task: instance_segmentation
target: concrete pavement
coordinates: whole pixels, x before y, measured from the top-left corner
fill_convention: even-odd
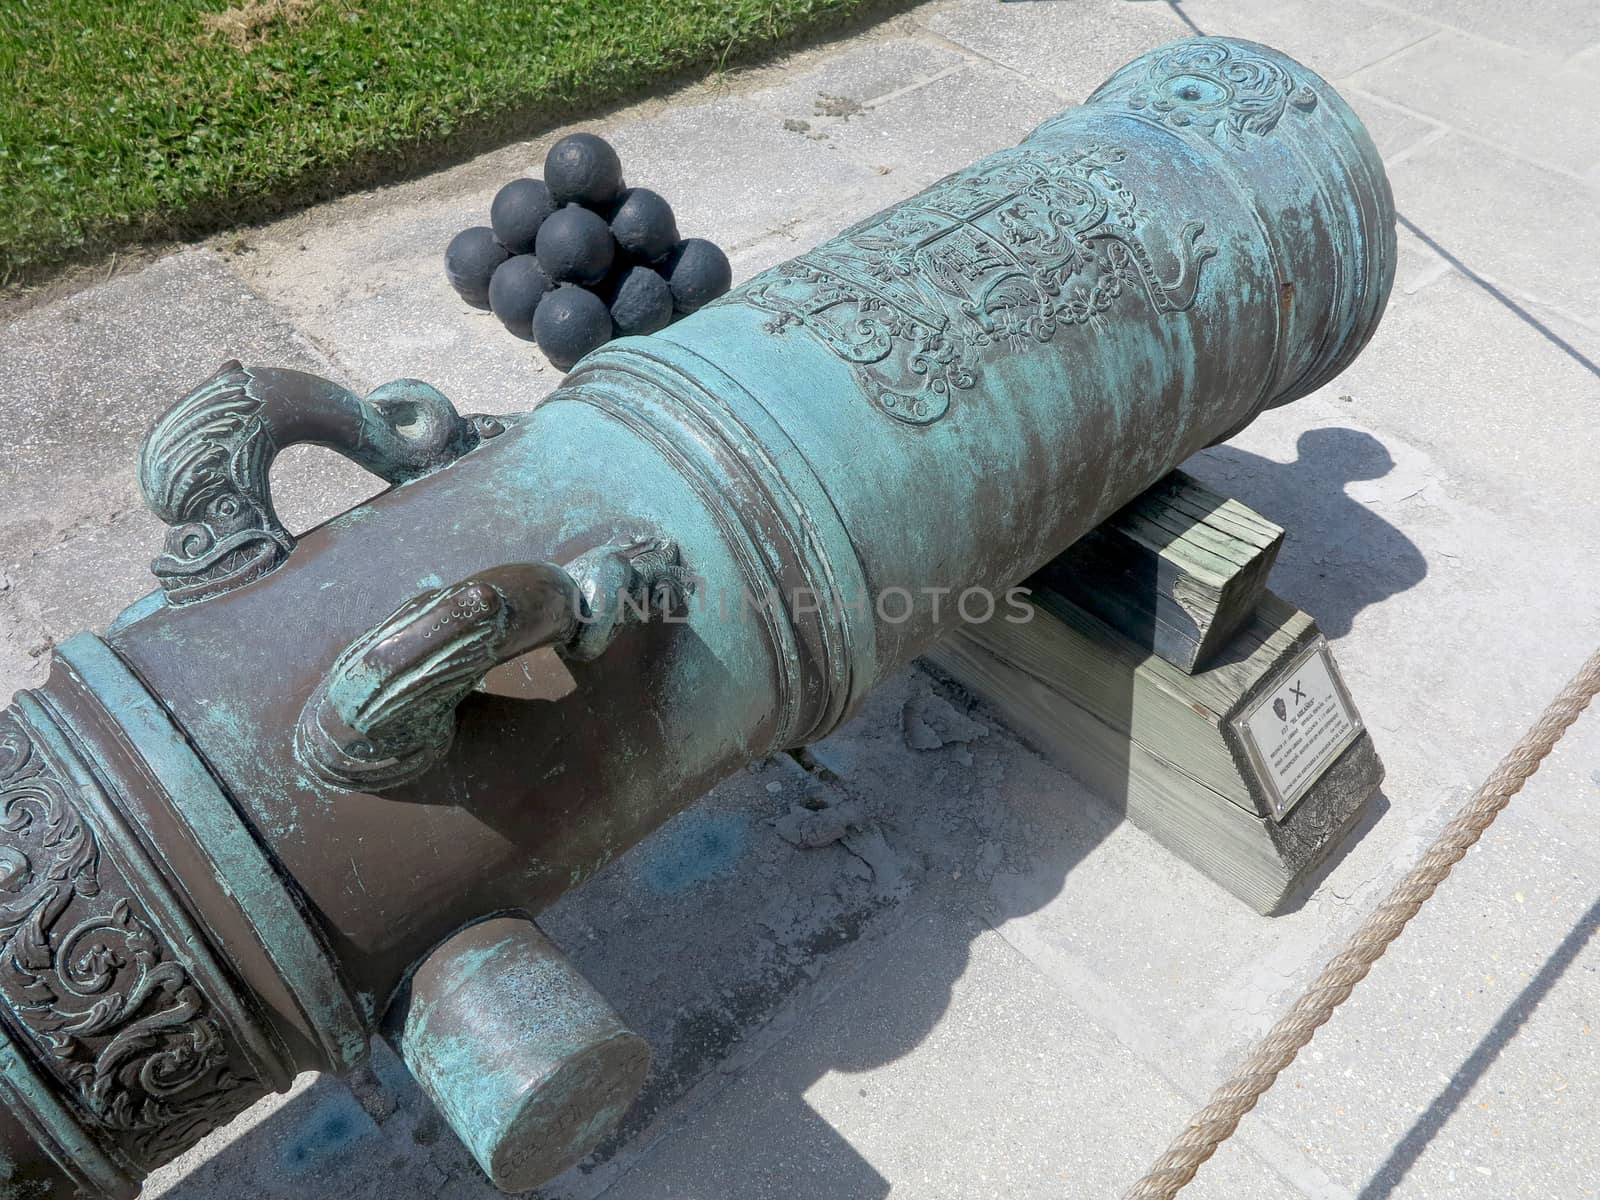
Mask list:
[[[919,672],[907,672],[814,754],[839,785],[784,759],[741,773],[560,905],[544,922],[657,1051],[646,1099],[603,1153],[543,1190],[549,1200],[703,1200],[1111,1196],[1132,1179],[1413,858],[1600,638],[1600,315],[1600,147],[1588,100],[1600,80],[1600,8],[1575,0],[1512,8],[1482,0],[1320,4],[1307,0],[940,0],[863,35],[596,121],[630,169],[675,202],[684,231],[721,240],[741,279],[1022,134],[1144,49],[1198,29],[1272,42],[1339,83],[1385,153],[1402,218],[1400,280],[1379,335],[1350,372],[1187,467],[1290,530],[1271,585],[1320,619],[1389,769],[1381,812],[1306,904],[1283,918],[1262,919],[1216,889],[1016,741],[997,720]],[[315,370],[362,390],[403,375],[429,379],[470,412],[531,406],[560,375],[448,291],[438,260],[451,232],[481,220],[498,185],[538,163],[557,130],[414,183],[359,195],[187,251],[9,322],[0,345],[0,696],[41,680],[52,640],[107,619],[149,588],[145,565],[159,539],[132,485],[135,447],[149,419],[227,355]],[[1186,1195],[1233,1200],[1493,1199],[1600,1196],[1600,945],[1600,717],[1591,713]],[[370,1078],[303,1082],[152,1179],[152,1192],[179,1198],[494,1196],[390,1055],[380,1052]],[[357,470],[323,452],[297,451],[275,473],[281,510],[299,527],[339,511],[370,488]],[[815,787],[842,788],[869,815],[866,830],[813,850],[785,841],[781,819]],[[951,707],[943,746],[911,749],[901,719],[907,705]]]

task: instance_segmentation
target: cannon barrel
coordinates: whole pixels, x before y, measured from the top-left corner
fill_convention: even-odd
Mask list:
[[[107,630],[63,643],[47,683],[0,714],[0,1160],[15,1195],[136,1194],[142,1177],[304,1070],[347,1070],[384,1031],[497,1184],[524,1188],[581,1156],[617,1121],[643,1076],[647,1051],[531,923],[538,913],[743,763],[826,736],[884,679],[961,618],[984,618],[1011,588],[1179,462],[1340,372],[1373,333],[1393,282],[1395,213],[1379,157],[1351,109],[1325,82],[1278,52],[1242,41],[1199,37],[1150,52],[1025,139],[771,270],[658,335],[617,341],[586,358],[542,405],[513,419],[466,418],[427,384],[401,380],[364,397],[300,373],[229,363],[157,422],[139,460],[142,490],[170,531],[154,567],[160,587]],[[299,441],[333,447],[394,486],[298,538],[274,514],[267,477],[275,453]]]

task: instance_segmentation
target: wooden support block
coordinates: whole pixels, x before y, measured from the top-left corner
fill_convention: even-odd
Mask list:
[[[1357,818],[1383,778],[1383,768],[1334,667],[1330,650],[1311,617],[1266,591],[1249,619],[1208,669],[1189,675],[1048,587],[1034,591],[1035,616],[1025,623],[997,619],[953,631],[928,654],[932,664],[978,695],[1034,746],[1123,810],[1131,821],[1263,914],[1288,908]]]
[[[1285,531],[1233,499],[1216,494],[1182,471],[1174,471],[1129,503],[1047,566],[1034,581],[1069,599],[1177,667],[1193,673],[1225,646],[1258,605]]]

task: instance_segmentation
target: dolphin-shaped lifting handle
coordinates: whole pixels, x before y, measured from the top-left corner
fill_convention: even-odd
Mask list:
[[[540,647],[552,647],[564,657],[584,662],[599,655],[626,624],[642,621],[653,612],[669,613],[681,603],[690,586],[673,542],[651,539],[594,549],[564,567],[545,562],[507,564],[483,570],[459,582],[418,594],[349,645],[308,700],[295,730],[295,751],[300,760],[325,781],[347,789],[372,791],[398,786],[425,774],[445,756],[455,736],[455,709],[494,667]]]
[[[165,548],[151,565],[169,604],[178,605],[214,598],[272,572],[286,560],[296,541],[278,517],[271,501],[269,473],[277,454],[295,443],[329,447],[391,484],[407,483],[448,465],[505,427],[496,417],[460,415],[448,399],[431,386],[416,380],[394,380],[362,398],[330,381],[291,369],[247,367],[230,360],[206,381],[171,407],[154,425],[139,453],[139,483],[149,509],[169,527]]]

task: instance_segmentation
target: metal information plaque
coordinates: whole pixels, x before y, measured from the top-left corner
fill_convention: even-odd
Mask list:
[[[1333,761],[1361,732],[1363,725],[1334,664],[1326,640],[1319,640],[1306,654],[1282,673],[1272,688],[1262,693],[1234,722],[1262,785],[1274,819],[1282,821]]]

